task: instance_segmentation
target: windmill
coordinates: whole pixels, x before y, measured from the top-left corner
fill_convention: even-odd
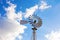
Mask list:
[[[40,26],[41,28],[42,22],[42,21],[40,17],[34,14],[35,15],[30,16],[28,19],[28,21],[24,20],[20,20],[20,24],[27,24],[28,23],[32,25],[33,27],[32,26],[33,34],[33,40],[36,40],[36,31]]]

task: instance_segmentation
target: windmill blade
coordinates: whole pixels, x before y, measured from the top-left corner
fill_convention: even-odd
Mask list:
[[[27,24],[29,22],[25,20],[20,20],[20,24]]]
[[[33,22],[31,22],[32,26],[38,28],[42,25],[42,21],[41,18],[35,15],[33,15],[32,17],[31,15],[31,20],[33,20]]]

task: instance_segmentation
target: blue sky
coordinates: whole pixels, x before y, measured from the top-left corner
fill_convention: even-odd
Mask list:
[[[33,13],[35,12],[35,14],[37,14],[42,19],[42,26],[40,28],[38,28],[38,30],[36,31],[37,32],[37,40],[60,40],[59,38],[60,38],[60,0],[0,0],[0,14],[1,14],[1,18],[3,17],[5,17],[5,19],[10,19],[10,20],[13,20],[13,22],[18,20],[19,21],[21,18],[19,18],[20,17],[20,14],[26,15],[27,16],[27,14],[29,15],[29,14],[31,15]],[[24,30],[24,32],[19,35],[22,36],[22,39],[20,39],[20,40],[31,40],[31,37],[32,37],[32,30],[31,30],[32,27],[30,24],[27,24],[22,26],[26,26],[26,29]],[[17,15],[18,19],[15,19],[15,15]],[[16,37],[16,40],[19,40],[18,38],[18,36]],[[47,5],[44,6],[43,4],[46,3]],[[11,10],[8,9],[13,8]],[[0,25],[0,29],[2,26]],[[40,7],[38,8],[38,6]],[[41,7],[42,5],[43,7]],[[11,15],[9,15],[11,13]],[[24,16],[21,16],[24,17]],[[9,7],[11,7],[9,8]],[[13,10],[11,11],[11,10]],[[31,10],[33,10],[31,11]],[[13,15],[11,16],[11,15]],[[5,25],[5,26],[7,26]],[[54,37],[52,38],[52,37]],[[5,39],[3,38],[3,39]],[[10,3],[9,3],[10,2]],[[42,3],[43,2],[43,3]],[[13,5],[12,5],[13,4]],[[36,6],[37,5],[37,6]],[[16,6],[16,7],[15,7]],[[31,13],[31,14],[30,14]],[[0,19],[1,20],[1,19]],[[3,20],[3,19],[2,19]],[[6,21],[7,22],[7,21]],[[18,22],[19,23],[19,22]],[[9,26],[9,25],[8,25]],[[23,28],[23,27],[22,27]],[[20,31],[21,32],[21,31]],[[11,39],[10,39],[11,40]]]

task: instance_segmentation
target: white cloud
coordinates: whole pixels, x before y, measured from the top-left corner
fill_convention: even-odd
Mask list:
[[[9,2],[11,1],[7,2],[10,6],[11,7],[5,8],[5,9],[7,13],[7,17],[8,19],[15,20],[15,19],[17,15],[15,12],[16,5],[15,5],[11,3]]]
[[[45,35],[45,37],[49,40],[60,40],[60,30],[58,31],[53,32],[55,31],[53,31],[50,33]]]
[[[20,32],[20,34],[23,33],[24,33],[24,28],[25,30],[26,26],[20,25],[17,21],[9,20],[11,19],[0,18],[0,37],[1,39],[0,40],[15,40],[15,36],[16,38],[19,34]],[[21,36],[22,35],[20,35],[20,36]]]
[[[45,1],[41,1],[41,3],[39,7],[40,10],[44,10],[52,7],[52,6],[47,4]]]
[[[39,10],[43,11],[44,10],[52,7],[52,6],[47,4],[45,1],[41,1],[41,4],[40,5],[36,5],[32,7],[31,7],[28,9],[26,9],[25,16],[23,17],[27,18],[31,15],[33,15],[35,11],[39,9]]]
[[[36,5],[28,9],[26,9],[25,19],[26,18],[28,18],[31,14],[32,16],[37,9],[38,9],[38,5]]]
[[[22,20],[22,12],[21,11],[17,13],[16,14],[16,10],[15,12],[16,5],[11,3],[9,2],[11,1],[7,2],[10,6],[7,8],[5,8],[5,10],[7,13],[6,14],[8,19],[14,20],[19,19],[21,19],[18,21]]]
[[[16,21],[18,20],[18,21],[22,20],[22,12],[21,11],[17,13],[15,11],[16,5],[11,3],[10,1],[8,2],[7,2],[10,6],[8,8],[4,8],[6,12],[6,16],[8,17],[0,19],[0,40],[16,40],[14,39],[18,36],[20,36],[21,40],[22,39],[22,35],[18,35],[20,34],[23,34],[24,33],[24,29],[26,29],[26,26],[19,24],[21,23]],[[2,27],[2,28],[1,29],[1,27]]]
[[[41,1],[41,4],[40,5],[36,5],[32,7],[31,7],[28,9],[26,9],[25,16],[23,17],[27,18],[31,15],[33,15],[36,10],[40,9],[42,11],[46,9],[53,7],[52,6],[47,4],[45,1]]]

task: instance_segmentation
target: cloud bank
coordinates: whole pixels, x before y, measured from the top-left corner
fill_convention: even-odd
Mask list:
[[[25,16],[23,17],[28,18],[31,14],[32,16],[37,9],[38,9],[38,5],[36,5],[28,9],[26,9]]]
[[[22,40],[22,35],[19,34],[22,34],[24,33],[24,29],[26,29],[26,26],[22,25],[21,25],[19,21],[22,20],[22,13],[20,12],[16,13],[15,11],[16,5],[11,3],[10,1],[6,3],[10,4],[9,5],[9,7],[5,8],[4,8],[6,12],[6,17],[0,17],[0,40],[16,40],[14,39],[18,36],[20,40]]]
[[[45,35],[45,36],[47,39],[48,40],[60,40],[60,30],[58,31],[54,31],[56,32],[52,31],[51,33]]]
[[[21,34],[24,33],[24,28],[25,30],[26,26],[20,25],[17,21],[9,20],[11,19],[6,19],[1,17],[0,20],[0,40],[15,40],[16,37],[19,36],[19,32]],[[20,36],[21,36],[22,35],[20,35]],[[21,38],[20,37],[20,39],[21,39]]]
[[[52,6],[47,4],[45,1],[41,1],[41,3],[39,7],[40,10],[42,11],[52,7]]]
[[[5,8],[6,13],[7,11],[6,15],[8,19],[14,20],[18,19],[22,20],[22,15],[21,11],[17,13],[16,12],[15,10],[16,6],[15,4],[10,3],[10,1],[6,2],[10,5],[8,8]]]
[[[34,14],[36,10],[40,10],[43,11],[52,7],[52,6],[45,2],[46,1],[41,1],[40,5],[36,5],[28,9],[26,9],[25,16],[23,17],[27,18],[31,15],[33,15]],[[36,14],[37,14],[37,13],[36,12]]]

